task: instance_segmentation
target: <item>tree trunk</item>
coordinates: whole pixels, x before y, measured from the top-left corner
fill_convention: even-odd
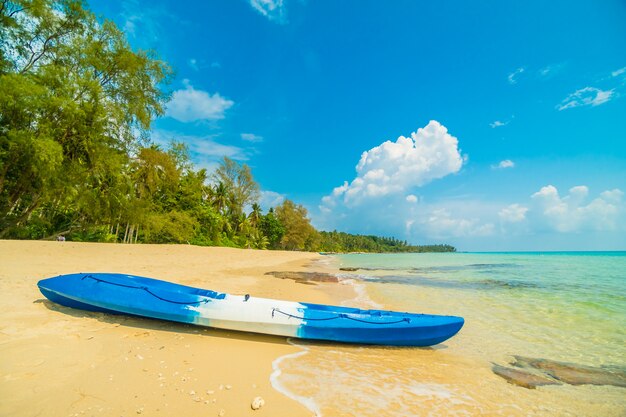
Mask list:
[[[133,237],[134,233],[135,225],[131,225],[130,227],[129,236],[127,243],[132,244],[133,242]]]

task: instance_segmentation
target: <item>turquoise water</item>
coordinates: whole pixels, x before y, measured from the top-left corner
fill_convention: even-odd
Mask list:
[[[352,254],[325,258],[330,268],[351,267],[359,271],[340,273],[344,284],[353,285],[360,295],[344,304],[362,308],[373,307],[425,313],[460,315],[466,319],[466,325],[457,336],[440,345],[425,349],[402,349],[318,344],[301,344],[307,353],[283,362],[283,385],[296,396],[316,405],[314,410],[322,415],[371,416],[442,415],[626,415],[626,389],[612,386],[551,386],[530,390],[511,385],[491,371],[492,364],[508,365],[514,355],[542,358],[585,365],[626,367],[626,252],[561,252],[557,253],[456,253],[434,254]]]

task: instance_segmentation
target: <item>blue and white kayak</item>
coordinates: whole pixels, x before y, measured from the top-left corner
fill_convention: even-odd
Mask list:
[[[54,302],[69,307],[91,311],[140,316],[217,328],[308,339],[364,344],[408,346],[428,346],[440,343],[455,335],[465,323],[462,317],[405,313],[377,310],[364,310],[344,307],[295,302],[226,294],[133,275],[106,273],[80,273],[57,276],[39,281],[38,286],[43,295]]]

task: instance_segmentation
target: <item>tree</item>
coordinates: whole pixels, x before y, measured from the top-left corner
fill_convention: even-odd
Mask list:
[[[275,211],[277,218],[284,227],[285,232],[280,241],[279,247],[288,250],[314,250],[315,246],[318,241],[318,233],[311,224],[307,216],[307,210],[301,205],[297,205],[290,200],[285,200],[282,204],[277,207]]]
[[[267,214],[260,219],[259,227],[263,235],[267,238],[269,248],[275,249],[279,247],[282,238],[285,233],[285,228],[275,215],[273,208],[270,208]]]
[[[0,237],[19,233],[19,229],[38,218],[46,221],[52,230],[56,227],[51,220],[59,214],[72,222],[68,227],[81,227],[90,219],[97,219],[117,209],[115,201],[120,199],[119,187],[125,187],[124,174],[128,153],[137,149],[149,130],[153,118],[163,113],[162,104],[167,97],[159,87],[167,81],[171,72],[168,66],[149,52],[132,50],[120,30],[110,21],[99,22],[80,0],[15,0],[2,2],[0,6]]]
[[[242,213],[245,206],[257,202],[259,195],[259,187],[253,177],[249,166],[245,164],[241,165],[235,161],[225,156],[212,176],[216,183],[221,183],[229,192],[230,199],[229,204],[230,213],[235,217]]]
[[[248,216],[251,225],[255,228],[259,225],[262,214],[261,206],[257,203],[253,203],[251,207],[251,211]]]
[[[224,213],[229,201],[229,191],[223,183],[219,182],[214,186],[212,194],[213,203],[216,208],[218,212],[224,214]]]

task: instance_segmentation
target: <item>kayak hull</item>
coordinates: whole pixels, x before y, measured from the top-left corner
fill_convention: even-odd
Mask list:
[[[282,336],[350,343],[400,346],[430,346],[443,342],[456,334],[465,323],[462,317],[407,313],[379,310],[362,310],[353,308],[296,302],[226,294],[149,278],[123,274],[99,273],[81,273],[57,276],[39,281],[38,286],[43,295],[57,304],[83,310],[107,313],[132,315],[192,324],[209,327]]]

